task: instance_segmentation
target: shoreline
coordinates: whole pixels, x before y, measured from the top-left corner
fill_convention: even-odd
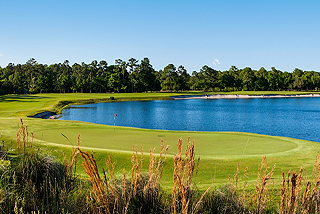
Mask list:
[[[34,118],[49,119],[57,119],[57,115],[54,113],[49,111],[45,111],[43,112],[35,114],[37,115],[31,116],[30,117]]]
[[[177,100],[198,99],[240,99],[269,98],[290,98],[311,97],[320,97],[320,94],[315,94],[311,93],[313,94],[305,94],[285,95],[281,95],[277,94],[273,95],[274,94],[262,95],[252,95],[230,94],[222,94],[200,95],[184,95],[172,96],[168,96],[169,99],[173,100]],[[34,115],[26,116],[29,117],[33,118],[50,119],[57,119],[59,114],[52,111],[44,111]],[[96,100],[96,102],[94,100],[90,100],[91,101],[89,103],[107,102],[111,100]],[[68,104],[63,106],[61,109],[62,109],[67,106],[71,103],[69,101]],[[126,99],[122,99],[120,100],[112,100],[115,101],[126,101]],[[80,102],[75,102],[71,104],[71,105],[79,103]],[[86,104],[89,102],[84,102],[81,104]],[[147,99],[140,99],[143,100],[149,100]],[[141,100],[139,99],[134,99],[137,100]],[[158,99],[161,100],[161,98]],[[152,100],[154,99],[149,99]]]
[[[172,96],[170,97],[174,100],[189,99],[243,99],[262,98],[287,98],[308,97],[320,97],[320,94],[310,94],[292,95],[241,95],[235,94],[237,95],[223,94],[218,94],[214,95],[188,95]]]

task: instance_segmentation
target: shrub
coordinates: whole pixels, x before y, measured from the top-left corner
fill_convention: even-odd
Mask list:
[[[21,119],[21,126],[17,133],[17,147],[18,153],[15,155],[2,155],[0,169],[1,173],[0,184],[0,213],[30,213],[36,211],[51,213],[57,213],[68,212],[68,209],[74,209],[75,207],[70,207],[70,204],[79,204],[85,202],[82,185],[80,181],[76,179],[75,174],[69,173],[71,169],[75,167],[73,164],[67,164],[66,160],[64,164],[60,163],[51,156],[39,149],[33,148],[33,138],[30,142],[27,126],[23,126],[23,122]],[[77,153],[73,153],[73,158],[76,158]]]

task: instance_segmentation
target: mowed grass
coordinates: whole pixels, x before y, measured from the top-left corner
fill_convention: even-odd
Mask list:
[[[176,143],[179,138],[183,138],[183,144],[186,145],[188,137],[195,140],[195,150],[196,156],[201,158],[199,171],[197,175],[197,186],[203,188],[213,184],[220,185],[227,183],[229,175],[233,175],[236,171],[237,163],[240,163],[241,173],[248,166],[247,181],[251,184],[255,184],[258,166],[261,161],[263,154],[267,156],[270,168],[276,163],[273,183],[280,183],[282,171],[299,170],[302,166],[310,177],[312,173],[312,169],[317,152],[320,148],[319,143],[289,138],[243,133],[219,132],[186,132],[151,130],[123,127],[116,127],[75,121],[48,120],[25,117],[41,110],[48,110],[55,111],[56,106],[59,101],[94,99],[107,99],[113,96],[117,100],[148,99],[161,99],[180,94],[157,93],[141,93],[137,94],[56,94],[16,95],[0,96],[0,126],[1,138],[14,142],[19,125],[19,120],[21,116],[29,131],[34,133],[36,143],[46,148],[61,159],[63,152],[69,154],[72,146],[76,147],[78,134],[80,134],[81,146],[83,150],[92,151],[97,159],[100,167],[105,167],[104,160],[109,152],[120,176],[124,167],[128,173],[131,168],[132,147],[136,144],[139,152],[142,144],[145,171],[147,172],[149,149],[155,147],[155,153],[160,152],[161,138],[165,145],[170,145],[167,157],[167,163],[165,167],[162,180],[164,187],[172,186],[173,162],[172,157],[177,151]],[[79,168],[78,173],[84,177],[83,170]]]
[[[131,94],[123,93],[106,93],[98,94],[94,93],[90,94],[77,93],[55,94],[45,94],[23,95],[6,95],[0,96],[0,117],[25,116],[32,115],[39,112],[44,111],[51,111],[55,112],[61,110],[60,106],[56,105],[61,101],[71,101],[75,103],[80,103],[86,100],[93,102],[106,101],[112,97],[117,101],[151,99],[167,99],[171,96],[184,95],[194,95],[217,94],[231,94],[254,95],[276,95],[274,94],[284,95],[310,94],[310,92],[270,91],[236,91],[234,92],[198,92],[176,93],[129,93]],[[320,93],[320,92],[311,92],[314,93]]]
[[[93,102],[101,100],[102,101],[106,101],[112,97],[116,99],[115,101],[120,100],[151,99],[159,98],[157,99],[167,98],[170,96],[178,95],[174,93],[170,94],[166,93],[138,93],[128,94],[122,93],[115,94],[111,93],[97,94],[69,93],[64,94],[45,94],[23,95],[6,95],[0,96],[0,117],[25,116],[32,115],[39,112],[44,111],[52,111],[54,112],[60,110],[60,106],[56,105],[61,101],[71,101],[76,103],[80,103],[85,101],[85,100]]]

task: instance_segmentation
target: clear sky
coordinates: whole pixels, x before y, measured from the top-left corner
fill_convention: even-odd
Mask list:
[[[229,69],[233,64],[239,68],[250,67],[254,69],[275,67],[283,71],[292,71],[296,68],[320,71],[320,0],[276,0],[261,1],[237,0],[200,0],[196,1],[180,0],[165,0],[161,1],[145,0],[92,0],[88,1],[76,0],[27,0],[0,0],[0,66],[5,67],[8,63],[23,64],[30,58],[35,58],[39,63],[48,64],[58,63],[68,59],[71,64],[84,62],[89,63],[93,60],[106,60],[109,64],[113,64],[115,59],[127,60],[132,57],[140,60],[147,56],[156,70],[162,69],[171,62],[176,66],[184,65],[189,73],[206,65],[222,71]]]

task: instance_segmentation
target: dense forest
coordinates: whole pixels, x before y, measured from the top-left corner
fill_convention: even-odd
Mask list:
[[[249,67],[241,69],[233,66],[228,70],[224,71],[220,71],[205,65],[198,71],[193,71],[191,76],[181,64],[177,69],[174,64],[169,64],[161,70],[156,71],[147,57],[139,61],[133,58],[126,61],[119,59],[115,60],[114,64],[110,65],[104,60],[99,62],[95,60],[89,64],[83,63],[70,65],[68,60],[63,62],[50,65],[39,64],[33,57],[23,65],[19,64],[15,65],[10,63],[5,67],[0,69],[0,94],[58,92],[62,93],[75,92],[89,93],[94,92],[100,93],[105,92],[137,92],[160,91],[184,91],[191,90],[214,91],[236,91],[243,90],[258,91],[299,90],[319,90],[320,86],[320,73],[315,71],[304,71],[296,68],[293,72],[283,72],[273,67],[269,71],[262,67],[258,70],[254,70]]]

